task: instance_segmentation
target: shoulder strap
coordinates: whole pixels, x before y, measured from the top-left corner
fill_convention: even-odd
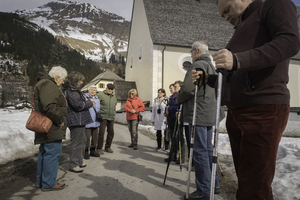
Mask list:
[[[135,109],[132,103],[132,101],[130,101],[131,105],[132,105],[133,109]]]

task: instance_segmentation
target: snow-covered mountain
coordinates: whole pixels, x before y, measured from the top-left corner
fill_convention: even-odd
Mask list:
[[[84,3],[65,0],[56,0],[48,3],[37,8],[24,10],[16,10],[15,13],[34,23],[35,23],[47,30],[55,36],[60,39],[62,43],[80,52],[92,60],[101,60],[104,55],[109,59],[111,53],[125,55],[127,50],[130,25],[130,22],[126,20],[122,17],[112,13],[107,12],[104,10],[88,3]]]

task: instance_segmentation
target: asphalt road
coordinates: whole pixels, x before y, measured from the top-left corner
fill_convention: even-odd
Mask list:
[[[187,168],[187,162],[183,167],[181,172],[178,164],[177,166],[173,161],[170,165],[165,186],[163,186],[163,182],[167,164],[164,160],[168,156],[163,152],[155,152],[156,141],[145,135],[139,133],[138,144],[138,151],[127,147],[130,143],[130,135],[127,126],[115,124],[115,135],[112,147],[115,153],[106,153],[99,158],[91,157],[91,160],[86,160],[87,166],[82,173],[73,173],[68,170],[68,143],[64,144],[57,180],[61,183],[66,183],[66,188],[59,191],[54,191],[44,192],[34,187],[35,179],[35,166],[32,165],[28,167],[24,165],[23,173],[16,173],[0,190],[0,199],[21,200],[54,200],[58,199],[67,200],[83,200],[87,199],[108,200],[153,200],[182,199],[186,192],[187,177],[188,173]],[[191,184],[190,193],[195,190],[194,174],[192,171],[191,178]],[[222,193],[214,196],[216,200],[229,199],[222,197]]]

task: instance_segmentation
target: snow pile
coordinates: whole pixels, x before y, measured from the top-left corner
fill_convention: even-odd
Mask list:
[[[13,106],[5,109],[0,109],[0,165],[1,165],[14,160],[30,156],[36,154],[38,151],[39,145],[34,145],[34,132],[30,131],[24,127],[32,109],[15,110]],[[66,138],[69,139],[69,131],[67,131]]]
[[[0,109],[0,140],[0,164],[4,164],[10,161],[20,158],[26,157],[32,155],[38,151],[38,146],[33,145],[34,137],[34,133],[26,129],[25,126],[26,121],[30,113],[30,109],[15,110],[7,109]]]

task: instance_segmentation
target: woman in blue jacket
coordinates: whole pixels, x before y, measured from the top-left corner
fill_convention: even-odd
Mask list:
[[[96,146],[97,148],[98,136],[98,131],[100,124],[100,122],[96,120],[96,112],[100,112],[100,101],[97,95],[96,94],[97,90],[97,86],[96,85],[92,85],[88,87],[88,93],[85,94],[86,97],[91,101],[96,103],[95,106],[94,106],[88,109],[93,120],[93,122],[85,126],[85,133],[87,141],[86,142],[85,152],[84,159],[90,159],[90,156],[99,157],[101,156],[95,151]],[[90,139],[92,136],[92,140]],[[90,149],[90,153],[89,155],[89,151]]]

